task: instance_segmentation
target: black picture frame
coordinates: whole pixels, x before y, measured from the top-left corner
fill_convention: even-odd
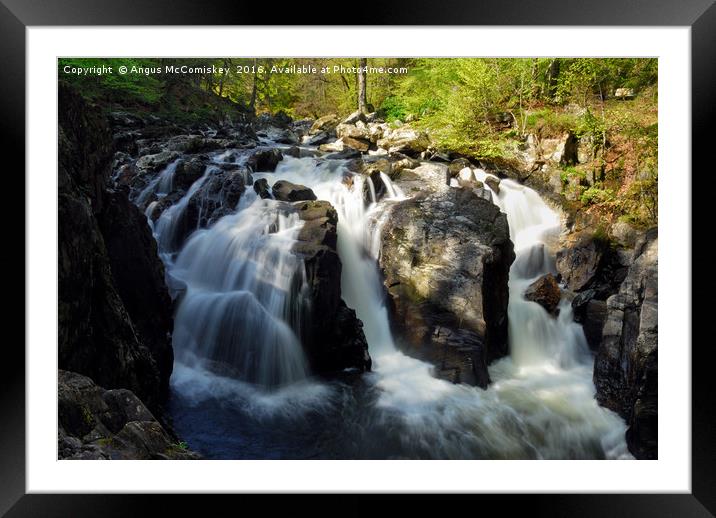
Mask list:
[[[567,25],[686,26],[691,27],[692,117],[692,170],[711,170],[709,153],[714,141],[716,81],[716,7],[713,0],[649,0],[582,2],[571,0],[551,0],[512,2],[501,0],[429,2],[424,0],[394,0],[369,4],[340,20],[338,24],[385,25]],[[169,25],[336,24],[336,20],[325,20],[320,13],[336,12],[332,4],[319,0],[307,6],[284,4],[268,13],[265,4],[220,0],[204,2],[185,0],[154,0],[140,4],[131,0],[0,0],[0,91],[2,147],[18,163],[6,172],[6,188],[23,200],[25,160],[25,95],[25,27],[45,25]],[[539,516],[714,516],[716,512],[716,455],[713,368],[713,340],[705,339],[692,344],[692,493],[675,495],[480,495],[466,505],[474,509],[497,504],[502,515],[520,511]],[[186,496],[106,495],[25,495],[25,354],[19,340],[5,340],[0,405],[0,513],[9,517],[32,516],[123,516],[150,511],[159,504],[164,516],[187,507]],[[322,497],[320,508],[362,516],[375,507],[369,495],[352,495],[345,497]],[[202,515],[222,515],[221,510],[233,507],[241,497],[241,507],[247,510],[257,505],[273,507],[282,500],[271,499],[271,503],[250,501],[246,495],[202,498]],[[15,255],[27,277],[24,228],[17,224],[16,248],[24,251]],[[703,308],[692,301],[692,322],[709,321]],[[424,508],[423,499],[413,497],[403,512],[412,506]],[[692,272],[682,272],[690,286]],[[17,214],[26,214],[15,209],[12,221],[17,222]],[[13,302],[17,310],[25,305]]]

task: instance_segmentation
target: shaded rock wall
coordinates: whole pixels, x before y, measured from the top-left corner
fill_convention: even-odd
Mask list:
[[[603,338],[595,359],[594,380],[597,391],[597,399],[600,404],[615,411],[625,418],[629,427],[627,434],[627,442],[630,449],[637,458],[657,458],[657,410],[658,282],[658,240],[656,231],[651,231],[637,244],[629,271],[618,292],[607,299],[606,322],[603,329]]]
[[[107,187],[113,148],[111,135],[103,115],[85,103],[77,93],[63,85],[59,87],[59,128],[58,261],[59,367],[86,375],[107,388],[129,388],[152,408],[157,408],[166,396],[172,367],[170,337],[172,321],[164,281],[164,270],[144,216],[126,199],[126,191],[112,191]]]

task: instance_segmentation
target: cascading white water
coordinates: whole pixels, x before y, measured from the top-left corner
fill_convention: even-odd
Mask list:
[[[254,194],[252,203],[235,214],[224,217],[210,228],[194,232],[179,254],[171,271],[172,276],[187,284],[175,318],[173,342],[178,359],[186,364],[191,364],[202,358],[218,361],[230,367],[230,372],[240,379],[268,387],[280,386],[304,379],[307,373],[306,360],[297,334],[304,284],[302,262],[292,251],[302,224],[296,214],[282,214],[275,201],[258,199]]]
[[[174,174],[181,159],[178,159],[172,162],[151,181],[147,185],[140,193],[137,197],[135,201],[137,205],[143,205],[152,194],[155,194],[159,197],[164,196],[172,191]]]
[[[432,366],[403,354],[395,349],[376,260],[380,251],[380,231],[391,206],[405,197],[384,173],[380,175],[386,195],[376,202],[376,187],[368,177],[355,175],[346,183],[346,161],[284,157],[274,173],[254,173],[254,179],[265,178],[270,185],[281,179],[310,187],[319,198],[331,202],[338,212],[338,251],[343,264],[341,283],[343,298],[363,322],[375,371],[364,378],[378,392],[371,409],[371,427],[399,441],[402,455],[441,458],[629,458],[624,439],[625,423],[614,414],[596,405],[591,377],[592,362],[580,327],[572,321],[570,304],[563,300],[558,319],[551,316],[538,304],[524,300],[523,291],[537,277],[555,269],[549,244],[561,227],[559,218],[532,189],[503,179],[498,194],[493,192],[493,200],[507,215],[517,257],[510,272],[509,337],[511,355],[490,366],[493,383],[487,390],[449,383],[431,376]],[[192,386],[199,381],[205,393],[227,398],[227,391],[239,390],[256,416],[256,404],[274,408],[284,406],[329,412],[324,402],[332,395],[303,382],[270,396],[223,382],[212,382],[199,357],[230,364],[241,379],[267,386],[283,385],[303,379],[308,373],[297,334],[295,312],[300,300],[302,265],[290,251],[301,225],[298,220],[280,215],[273,200],[259,200],[251,190],[244,194],[236,213],[222,218],[208,229],[195,231],[174,261],[165,253],[169,274],[187,286],[175,318],[174,346],[177,353],[176,386],[196,396]],[[210,167],[178,203],[166,210],[155,225],[155,235],[163,252],[172,252],[177,224],[188,202],[213,172]],[[479,170],[474,173],[483,181],[487,174]],[[307,394],[297,406],[297,394]]]
[[[213,174],[220,172],[219,168],[215,166],[208,166],[201,177],[192,184],[184,196],[175,204],[165,210],[154,224],[154,233],[161,253],[168,253],[176,251],[179,245],[178,235],[185,213],[187,206],[192,198],[209,178]]]

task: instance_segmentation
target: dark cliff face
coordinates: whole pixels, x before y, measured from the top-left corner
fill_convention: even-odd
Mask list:
[[[421,195],[395,205],[383,229],[380,261],[392,309],[392,320],[399,346],[407,353],[427,360],[435,365],[439,376],[455,381],[486,387],[489,382],[488,363],[507,354],[507,318],[509,269],[515,257],[506,218],[497,206],[471,189],[448,189],[433,194]]]
[[[607,299],[606,321],[603,330],[603,338],[596,355],[594,371],[594,381],[597,391],[597,399],[600,404],[617,412],[626,420],[629,427],[626,437],[630,451],[638,458],[653,459],[657,457],[658,422],[657,418],[658,396],[657,392],[658,318],[658,240],[656,232],[652,231],[646,234],[640,243],[636,245],[631,266],[618,292]]]
[[[347,307],[341,296],[341,280],[342,264],[337,252],[337,212],[328,201],[305,201],[294,204],[300,217],[305,223],[298,237],[299,242],[295,250],[304,260],[308,290],[308,310],[301,321],[301,339],[314,372],[324,374],[335,373],[345,369],[356,369],[362,372],[371,370],[371,359],[368,352],[368,345],[363,332],[363,325],[353,309]]]
[[[59,367],[86,375],[104,387],[132,389],[150,408],[157,408],[166,397],[173,362],[170,336],[172,329],[171,305],[164,281],[164,268],[156,253],[156,247],[146,220],[139,210],[128,201],[126,191],[112,191],[108,185],[113,148],[111,135],[103,115],[86,104],[78,94],[64,85],[59,86],[59,192],[58,197]]]

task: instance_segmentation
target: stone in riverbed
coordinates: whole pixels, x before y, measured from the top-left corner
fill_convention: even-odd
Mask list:
[[[279,162],[283,159],[283,155],[279,149],[275,148],[265,149],[257,151],[248,159],[247,164],[251,167],[254,172],[274,172]]]
[[[427,149],[430,145],[430,140],[428,136],[425,132],[420,131],[409,128],[400,128],[389,133],[389,136],[385,136],[377,142],[378,147],[385,149],[390,153],[400,153],[412,156],[416,156]]]
[[[300,218],[305,223],[299,234],[295,251],[303,258],[311,310],[310,314],[304,315],[301,324],[301,338],[313,371],[320,374],[329,374],[341,372],[345,369],[356,369],[361,372],[371,370],[371,360],[363,330],[362,322],[358,319],[354,310],[347,307],[341,296],[341,279],[342,264],[336,249],[337,241],[337,212],[328,201],[305,201],[294,204]]]
[[[495,194],[499,194],[500,192],[500,185],[501,181],[498,177],[491,175],[488,174],[484,182],[486,184],[490,187]]]
[[[294,184],[285,180],[279,180],[272,186],[272,192],[275,199],[283,201],[291,202],[313,200],[318,199],[311,189],[305,186],[298,184]]]
[[[342,139],[343,145],[349,148],[364,152],[368,151],[369,147],[369,142],[364,140],[347,136],[343,136]]]
[[[261,178],[254,182],[253,187],[254,191],[263,199],[271,199],[272,197],[270,189],[268,182],[265,178]]]
[[[410,199],[394,205],[383,228],[380,261],[389,303],[391,319],[398,346],[406,353],[431,362],[436,366],[438,375],[454,381],[486,387],[489,380],[487,363],[507,354],[507,316],[509,268],[515,257],[506,218],[497,206],[468,189],[450,189],[445,184],[447,165],[430,163],[431,171],[437,166],[439,180],[431,193],[429,183],[422,186],[423,192]]]
[[[528,287],[524,294],[526,300],[538,303],[550,313],[554,315],[561,298],[561,291],[553,274],[546,274],[538,279]]]
[[[333,134],[336,127],[340,122],[340,120],[336,114],[329,114],[316,120],[312,125],[308,133],[308,134],[312,136],[320,133]]]

